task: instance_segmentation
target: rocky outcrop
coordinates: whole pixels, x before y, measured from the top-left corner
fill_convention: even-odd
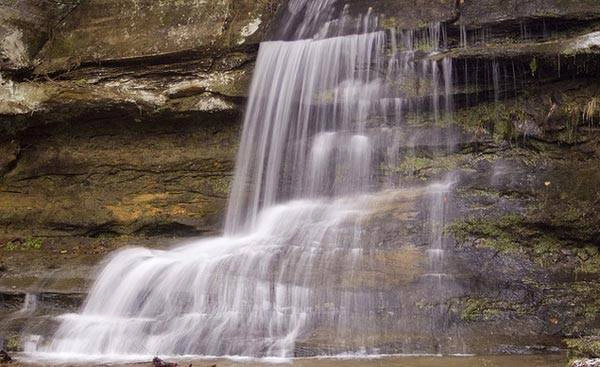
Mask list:
[[[28,0],[2,0],[0,4],[0,69],[4,72],[18,72],[24,69],[31,69],[34,64],[34,58],[47,41],[53,28],[76,7],[75,2],[69,3]]]
[[[0,193],[2,232],[9,237],[118,234],[198,234],[217,230],[225,201],[237,143],[239,114],[250,78],[258,41],[262,40],[276,7],[275,2],[233,1],[208,2],[191,0],[180,2],[157,2],[151,5],[137,1],[97,1],[74,3],[56,25],[56,9],[24,1],[6,5],[1,14],[29,32],[46,29],[39,39],[22,39],[28,54],[20,64],[13,60],[11,67],[30,67],[28,79],[5,74],[0,84],[0,106],[3,156],[0,162],[0,171],[3,175]],[[35,24],[21,22],[26,18]]]

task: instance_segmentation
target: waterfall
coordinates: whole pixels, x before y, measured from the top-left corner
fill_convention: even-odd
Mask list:
[[[361,135],[365,130],[362,126],[378,98],[382,82],[372,68],[380,69],[385,39],[383,31],[314,41],[308,40],[289,42],[268,42],[262,44],[251,89],[242,138],[226,221],[226,233],[234,233],[244,226],[254,228],[261,209],[284,199],[315,197],[337,193],[351,194],[365,191],[367,187],[369,138]],[[312,162],[310,156],[313,149],[330,149],[328,165],[312,175],[308,174],[315,165],[323,162]],[[329,135],[332,141],[323,141],[322,133],[339,132],[338,136]],[[322,176],[337,170],[338,175]],[[330,143],[330,147],[322,147],[322,143]]]
[[[369,13],[350,26],[343,13],[336,21],[331,19],[333,1],[290,1],[287,11],[289,25],[306,17],[296,32],[286,33],[291,40],[279,40],[261,43],[249,96],[223,237],[193,241],[168,251],[133,248],[114,253],[100,273],[80,313],[59,316],[60,326],[52,338],[36,348],[38,352],[77,358],[96,355],[230,355],[286,357],[308,354],[330,354],[359,351],[376,352],[439,353],[439,313],[420,312],[418,302],[433,273],[436,280],[432,293],[439,293],[442,286],[444,244],[439,223],[443,223],[452,181],[434,186],[400,187],[394,173],[381,180],[381,165],[397,166],[404,153],[419,144],[450,145],[448,137],[419,143],[404,121],[407,115],[436,122],[452,112],[452,64],[449,59],[439,60],[416,57],[425,45],[431,54],[442,48],[446,38],[440,23],[421,31],[401,30],[379,31],[376,17]],[[423,219],[434,227],[423,229],[427,249],[406,245],[401,234],[391,241],[370,219],[387,208],[407,206],[421,198],[430,204]],[[428,252],[431,263],[428,270],[418,273],[420,252]],[[337,21],[336,32],[322,32],[322,27]],[[429,342],[418,336],[424,330],[434,338]],[[319,345],[306,353],[311,343],[298,341],[317,340]],[[399,342],[389,343],[390,335],[398,335]],[[404,216],[410,220],[415,216],[409,209]]]

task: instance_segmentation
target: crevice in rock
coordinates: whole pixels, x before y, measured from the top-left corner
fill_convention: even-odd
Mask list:
[[[189,225],[177,222],[164,222],[162,223],[154,223],[145,225],[135,230],[133,234],[137,236],[156,237],[162,237],[166,236],[171,237],[192,237],[204,235],[210,231],[199,229],[193,225]]]

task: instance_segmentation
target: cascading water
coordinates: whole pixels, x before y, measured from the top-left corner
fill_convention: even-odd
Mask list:
[[[373,102],[377,100],[382,86],[378,75],[371,67],[381,70],[385,38],[382,31],[320,40],[305,40],[290,42],[270,42],[262,44],[250,96],[227,217],[226,233],[236,233],[245,223],[254,228],[260,209],[291,198],[309,198],[365,192],[368,188],[371,143],[364,126]]]
[[[419,139],[404,123],[408,115],[430,120],[437,125],[452,118],[452,62],[417,57],[425,47],[432,54],[443,44],[445,36],[439,23],[419,32],[395,30],[389,33],[377,29],[377,18],[369,13],[355,22],[344,16],[331,20],[331,0],[311,1],[291,0],[288,21],[303,13],[307,17],[296,33],[283,29],[294,41],[274,41],[261,44],[249,98],[223,237],[196,241],[169,251],[130,249],[115,253],[98,277],[81,313],[60,316],[61,325],[50,341],[37,347],[37,351],[74,358],[93,355],[230,355],[287,357],[306,354],[331,354],[345,352],[441,352],[438,334],[429,342],[410,336],[421,332],[437,334],[441,315],[437,310],[419,313],[418,300],[440,293],[444,250],[441,227],[452,180],[429,188],[398,188],[399,178],[389,174],[382,181],[381,166],[398,166],[403,151],[415,150]],[[372,228],[370,216],[397,201],[402,203],[423,196],[430,205],[424,229],[431,263],[421,277],[411,278],[410,258],[421,250],[410,247],[395,249]],[[388,283],[396,284],[401,275],[411,279],[414,292],[390,289]],[[443,133],[426,142],[442,152],[451,143]],[[380,269],[391,264],[407,264],[405,269]],[[318,38],[304,39],[307,34],[319,34]],[[314,347],[307,340],[317,340]]]

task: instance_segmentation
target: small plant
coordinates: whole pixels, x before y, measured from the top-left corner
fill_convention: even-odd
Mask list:
[[[4,347],[7,351],[12,352],[17,352],[22,350],[21,340],[19,336],[14,335],[10,335],[12,336],[7,337],[4,343]]]
[[[41,249],[41,248],[43,244],[43,240],[40,238],[30,238],[25,241],[21,246],[22,249],[33,249],[37,250]]]
[[[13,241],[8,241],[10,242],[5,243],[3,247],[6,251],[13,251],[17,249],[18,248],[18,244]]]
[[[594,117],[600,114],[600,97],[594,97],[590,99],[586,105],[583,110],[583,119],[588,122],[591,123],[594,121]]]
[[[582,114],[580,105],[576,102],[569,102],[564,105],[563,109],[567,114],[568,117],[566,123],[567,133],[567,137],[568,141],[573,141],[579,125]],[[584,120],[585,118],[585,111],[583,111]]]
[[[14,240],[7,242],[2,246],[5,251],[28,250],[38,250],[42,248],[43,244],[43,240],[40,238],[31,238],[24,240]]]
[[[529,66],[531,71],[532,77],[535,77],[538,69],[538,62],[536,57],[534,57],[531,61]]]

